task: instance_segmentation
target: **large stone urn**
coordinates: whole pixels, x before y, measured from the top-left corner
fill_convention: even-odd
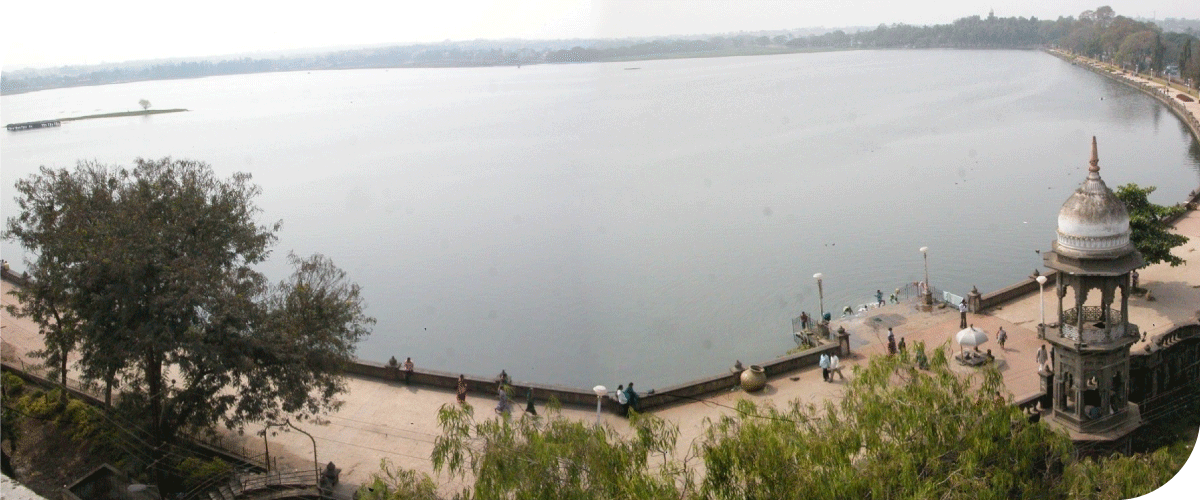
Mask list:
[[[747,392],[755,392],[762,389],[766,383],[766,378],[764,369],[758,365],[751,365],[749,369],[743,371],[740,377],[740,383],[742,388]]]

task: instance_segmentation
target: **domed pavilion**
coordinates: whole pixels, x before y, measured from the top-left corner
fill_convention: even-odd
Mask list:
[[[1051,420],[1065,427],[1077,441],[1111,441],[1123,438],[1139,425],[1137,406],[1129,402],[1129,349],[1139,338],[1138,326],[1130,323],[1127,315],[1129,298],[1132,291],[1131,272],[1146,264],[1130,241],[1130,219],[1125,205],[1101,179],[1096,141],[1093,137],[1088,176],[1063,205],[1058,216],[1057,236],[1051,251],[1043,253],[1044,265],[1057,271],[1058,322],[1040,326],[1040,332],[1054,347]]]

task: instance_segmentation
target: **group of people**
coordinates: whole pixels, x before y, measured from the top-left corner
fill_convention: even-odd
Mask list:
[[[621,408],[620,412],[622,416],[627,416],[631,407],[635,412],[639,411],[640,405],[640,397],[634,389],[634,385],[631,381],[627,387],[623,385],[619,385],[616,391],[615,397]]]
[[[401,366],[394,356],[389,359],[388,366],[393,371],[394,376],[398,372],[403,373],[403,378],[405,385],[409,384],[411,378],[415,368],[414,364],[410,356],[406,360]]]
[[[896,338],[892,328],[888,327],[887,343],[888,355],[895,355],[898,353],[905,353],[907,347],[905,339],[902,336],[897,344]]]
[[[977,346],[972,349],[966,350],[961,354],[961,360],[962,364],[970,366],[977,366],[996,360],[992,353],[991,349],[987,349],[985,353],[979,351]]]
[[[498,377],[496,378],[498,403],[494,410],[498,414],[510,413],[511,409],[510,394],[513,392],[512,379],[503,369]],[[456,391],[456,396],[458,404],[465,404],[469,387],[464,375],[460,374],[457,384]],[[524,412],[537,417],[537,413],[534,402],[534,392],[531,386],[527,388],[527,405]]]
[[[1036,361],[1037,361],[1039,370],[1046,366],[1048,360],[1050,364],[1049,370],[1054,370],[1053,364],[1054,366],[1055,350],[1053,345],[1050,348],[1048,352],[1044,344],[1038,348],[1036,355]]]
[[[839,358],[835,352],[833,355],[827,353],[823,353],[820,358],[819,365],[822,369],[822,375],[825,382],[833,382],[833,375],[836,374],[841,380],[845,380],[844,376],[841,371],[840,362]]]

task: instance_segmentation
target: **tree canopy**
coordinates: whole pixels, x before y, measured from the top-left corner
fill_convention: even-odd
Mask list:
[[[444,433],[436,439],[432,459],[435,467],[469,483],[458,498],[695,498],[718,499],[967,498],[1128,498],[1151,492],[1176,475],[1192,451],[1182,443],[1147,454],[1078,459],[1066,434],[1043,423],[1031,421],[1011,403],[999,373],[993,366],[970,378],[953,372],[941,347],[931,353],[929,370],[918,369],[908,354],[874,358],[864,367],[857,367],[841,400],[818,407],[794,401],[781,408],[740,400],[734,412],[704,424],[703,434],[681,459],[675,450],[678,428],[652,415],[634,415],[630,435],[620,435],[608,427],[567,419],[553,410],[541,418],[499,416],[479,423],[473,420],[471,406],[444,406],[438,416]],[[370,500],[436,497],[430,476],[385,466],[372,485]]]
[[[8,219],[5,237],[20,243],[35,256],[27,265],[33,284],[15,291],[22,302],[12,312],[31,316],[42,328],[51,360],[63,360],[74,349],[84,380],[123,384],[123,403],[137,407],[158,442],[170,442],[183,428],[209,428],[218,422],[237,429],[245,423],[289,415],[300,419],[337,407],[336,395],[344,390],[342,367],[352,359],[355,342],[367,335],[374,320],[365,315],[360,289],[325,256],[288,257],[295,270],[289,278],[273,285],[253,267],[266,259],[280,224],[260,225],[254,199],[261,191],[243,172],[220,180],[206,163],[165,158],[157,160],[138,159],[132,170],[81,161],[73,171],[44,168],[15,185],[20,213]]]
[[[1165,207],[1149,202],[1148,195],[1157,189],[1152,186],[1142,188],[1133,182],[1118,187],[1114,194],[1126,205],[1130,218],[1131,241],[1137,250],[1141,253],[1148,265],[1165,262],[1174,267],[1185,263],[1185,260],[1170,253],[1171,249],[1184,244],[1189,240],[1186,236],[1170,232],[1170,227],[1163,221],[1167,218],[1186,212],[1186,207],[1178,206]]]

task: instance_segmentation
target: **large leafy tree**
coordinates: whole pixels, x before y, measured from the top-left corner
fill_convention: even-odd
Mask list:
[[[261,192],[246,173],[220,180],[203,162],[165,158],[157,160],[138,159],[132,170],[83,162],[72,171],[45,169],[16,184],[20,214],[8,220],[5,237],[19,242],[35,256],[27,264],[34,283],[20,290],[21,310],[42,325],[49,351],[61,352],[61,360],[73,349],[78,351],[83,378],[111,382],[119,376],[126,388],[122,403],[137,406],[156,440],[155,451],[174,440],[180,430],[191,427],[208,428],[219,422],[236,429],[248,422],[288,415],[300,419],[337,407],[336,395],[344,390],[342,367],[351,360],[355,343],[369,333],[373,319],[366,316],[359,288],[325,256],[289,257],[295,269],[290,278],[273,286],[253,267],[266,259],[280,224],[260,225],[254,198]]]
[[[1185,260],[1170,253],[1171,249],[1187,242],[1188,237],[1171,232],[1164,220],[1187,211],[1185,206],[1176,206],[1164,207],[1150,202],[1148,196],[1157,189],[1153,186],[1142,187],[1134,183],[1130,183],[1118,187],[1114,194],[1126,205],[1130,217],[1131,241],[1148,264],[1166,262],[1173,267],[1183,264]]]

